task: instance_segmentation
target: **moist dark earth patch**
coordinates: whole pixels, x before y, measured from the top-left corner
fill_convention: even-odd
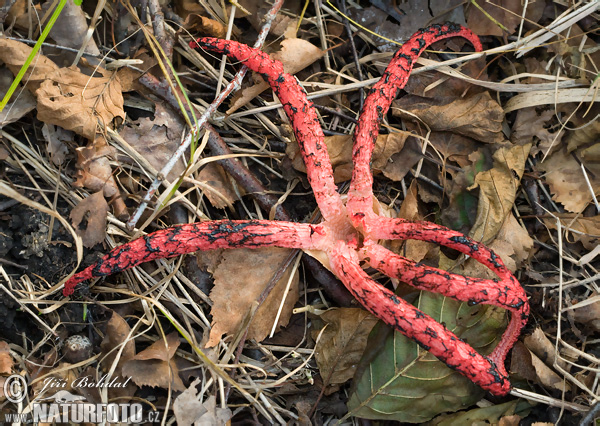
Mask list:
[[[58,220],[51,221],[50,216],[21,204],[17,204],[0,212],[0,260],[14,287],[18,284],[22,276],[26,275],[36,290],[46,289],[60,281],[74,266],[76,260],[72,237],[62,226]],[[41,329],[38,323],[32,319],[31,314],[23,311],[17,302],[4,291],[0,289],[0,336],[4,339],[17,344],[23,344],[24,335],[30,342],[39,342],[47,331]],[[5,288],[9,290],[6,280],[0,278]],[[67,212],[66,208],[59,209],[64,216]],[[49,231],[52,225],[51,238]],[[61,296],[57,291],[57,298]]]

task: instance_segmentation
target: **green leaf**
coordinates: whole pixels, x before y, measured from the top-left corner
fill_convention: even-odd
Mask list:
[[[389,420],[418,423],[428,421],[440,413],[451,412],[466,408],[480,399],[485,392],[460,374],[455,372],[415,343],[398,332],[394,332],[387,326],[381,323],[376,326],[369,339],[367,350],[363,356],[354,379],[354,388],[348,403],[349,415],[370,419]],[[493,350],[505,325],[505,313],[502,309],[481,305],[470,307],[466,304],[437,294],[422,292],[417,301],[416,306],[447,327],[470,344],[481,353],[488,354]]]
[[[500,420],[504,417],[516,415],[523,417],[527,416],[532,408],[535,404],[522,399],[517,399],[501,404],[493,405],[486,407],[472,409],[467,411],[440,416],[431,422],[429,426],[450,426],[464,424],[462,425],[485,424],[500,424]]]

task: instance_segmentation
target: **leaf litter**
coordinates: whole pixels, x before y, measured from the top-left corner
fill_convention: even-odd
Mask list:
[[[322,310],[337,303],[335,295],[324,292],[312,272],[288,267],[289,250],[224,252],[209,265],[163,261],[99,283],[90,290],[94,300],[87,314],[98,324],[88,322],[78,303],[50,309],[58,298],[51,289],[63,276],[27,276],[14,266],[22,262],[23,242],[15,241],[17,206],[2,207],[3,220],[14,224],[0,229],[0,248],[9,262],[0,264],[10,292],[62,337],[89,333],[94,343],[93,356],[83,365],[69,365],[49,343],[29,347],[6,332],[4,339],[27,354],[26,371],[35,382],[32,396],[39,395],[44,374],[71,382],[88,374],[98,379],[106,372],[130,381],[130,387],[106,394],[69,390],[97,403],[108,397],[137,398],[149,387],[164,411],[182,424],[225,422],[259,417],[263,421],[295,421],[313,416],[313,422],[332,415],[324,401],[344,400],[351,415],[416,422],[437,416],[432,422],[550,420],[555,412],[573,420],[592,405],[598,384],[591,380],[598,328],[597,249],[599,239],[597,101],[592,97],[556,99],[535,89],[537,83],[569,80],[583,88],[592,86],[598,54],[594,39],[583,34],[593,28],[593,18],[577,19],[577,8],[563,10],[575,18],[559,37],[519,59],[507,46],[502,59],[481,58],[459,65],[464,75],[482,82],[504,82],[504,92],[489,91],[466,80],[431,71],[413,74],[377,139],[373,161],[379,203],[395,215],[413,220],[432,220],[459,229],[489,244],[526,285],[534,311],[539,315],[538,327],[526,331],[511,363],[516,387],[535,393],[537,407],[523,399],[493,401],[410,341],[384,329],[359,308]],[[109,132],[115,131],[157,171],[168,161],[185,131],[184,121],[140,81],[140,70],[109,71],[97,55],[72,65],[75,52],[44,47],[24,77],[25,91],[16,94],[2,115],[2,180],[72,220],[89,251],[85,262],[134,236],[122,225],[149,185],[149,174]],[[352,47],[345,41],[344,16],[327,1],[318,14],[310,6],[304,20],[295,8],[278,17],[272,33],[283,37],[281,59],[311,93],[316,92],[337,183],[342,184],[350,178],[353,118],[358,112],[358,91],[343,86],[358,82]],[[305,170],[280,114],[263,109],[274,100],[258,83],[235,94],[224,118],[213,122],[242,164],[247,165],[267,189],[299,221],[312,214],[315,205],[301,187],[283,178],[286,165]],[[430,21],[463,20],[487,42],[528,35],[558,20],[548,2],[523,3],[497,0],[445,8],[434,1],[426,12],[414,1],[402,3],[400,9],[374,4],[367,9],[348,8],[350,18],[392,40],[401,40]],[[154,200],[155,213],[144,226],[159,227],[195,218],[258,217],[270,213],[259,210],[238,180],[211,161],[173,191],[171,200]],[[392,282],[399,293],[460,332],[460,336],[480,348],[491,348],[504,326],[504,313],[499,309],[461,304],[432,294],[409,292],[402,283]],[[251,32],[261,28],[261,4],[248,0],[240,3],[249,13],[181,0],[175,9],[194,32],[222,37],[231,18],[233,38],[253,43]],[[488,277],[490,272],[474,261],[413,240],[391,245],[392,250],[415,260],[471,276]],[[202,106],[214,99],[215,74],[230,79],[235,69],[207,60],[200,71],[180,55],[174,66],[195,103]],[[134,32],[134,21],[124,8],[109,12],[117,24],[115,36],[144,57],[143,71],[162,78],[155,55]],[[356,26],[353,32],[362,71],[376,78],[387,60],[368,53],[396,49],[390,41],[382,40]],[[0,63],[15,75],[31,50],[22,42],[0,37]],[[237,383],[265,398],[239,410],[239,388],[196,380],[216,377],[216,368],[226,368]],[[304,326],[294,340],[298,346],[279,346],[268,336],[299,316]],[[53,237],[55,227],[24,221],[22,228],[30,243],[47,230],[46,246],[73,244]],[[29,27],[24,2],[15,2],[4,25],[26,33]],[[49,36],[58,46],[80,49],[83,39],[57,30]],[[59,27],[86,30],[89,22],[77,6]],[[3,302],[0,308],[24,328],[28,313]],[[212,289],[206,295],[191,278],[201,271],[212,278]],[[113,43],[94,36],[84,50],[93,55]],[[4,376],[18,370],[5,351],[0,351]],[[277,274],[282,275],[262,305],[254,303]],[[460,51],[463,44],[452,39],[435,49]],[[166,179],[175,182],[187,167],[183,160]],[[518,80],[533,92],[511,93],[511,82]],[[114,309],[115,301],[128,307],[123,318]],[[521,180],[532,181],[539,191],[525,190]],[[293,396],[306,395],[306,404],[291,403]],[[327,39],[335,19],[338,36]],[[442,61],[450,56],[431,53],[429,58]],[[166,398],[169,388],[177,395],[173,403]],[[209,367],[199,351],[218,367]],[[149,113],[139,105],[155,105]],[[278,393],[285,386],[293,393]]]

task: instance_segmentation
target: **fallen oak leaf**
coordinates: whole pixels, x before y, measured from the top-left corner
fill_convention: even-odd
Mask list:
[[[23,43],[4,38],[0,38],[0,61],[5,63],[11,72],[16,76],[25,62],[31,52],[32,48]],[[44,81],[59,68],[55,63],[45,56],[39,54],[35,56],[22,79],[22,81],[29,90],[34,94]]]
[[[181,378],[174,358],[175,352],[180,344],[178,332],[175,331],[166,336],[166,339],[160,339],[155,342],[149,347],[124,363],[122,369],[124,376],[130,377],[139,386],[143,386],[160,387],[166,389],[170,388],[174,391],[183,391],[186,389]]]
[[[539,169],[546,172],[543,179],[549,184],[553,200],[562,204],[568,212],[581,213],[592,200],[592,195],[587,184],[580,165],[572,155],[567,153],[565,149],[562,148],[549,155],[544,161],[538,164]],[[591,186],[595,190],[596,195],[600,195],[600,178],[588,174]]]
[[[94,141],[99,119],[103,126],[108,127],[117,119],[124,120],[123,99],[120,81],[115,73],[107,77],[101,76],[90,77],[73,68],[60,68],[46,76],[36,93],[38,100],[38,119],[43,122],[55,124],[72,131]]]

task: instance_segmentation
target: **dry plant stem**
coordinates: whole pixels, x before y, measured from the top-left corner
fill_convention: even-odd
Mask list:
[[[70,279],[65,286],[64,295],[71,294],[76,284],[89,278],[111,274],[149,260],[173,256],[198,250],[226,248],[275,246],[324,251],[334,272],[361,304],[379,318],[418,343],[448,365],[488,391],[498,395],[506,395],[511,388],[504,366],[504,359],[526,321],[529,308],[523,289],[494,253],[481,244],[457,232],[426,222],[411,223],[403,220],[377,217],[372,209],[373,197],[369,164],[380,120],[400,88],[406,81],[415,58],[429,45],[441,39],[454,36],[464,36],[480,49],[479,41],[469,30],[452,24],[432,26],[415,34],[395,56],[382,78],[365,101],[354,149],[355,169],[348,204],[352,206],[347,213],[334,184],[332,169],[316,114],[295,77],[283,72],[283,66],[261,52],[235,42],[208,38],[198,40],[190,45],[226,54],[244,63],[267,79],[280,99],[291,122],[307,168],[308,177],[324,219],[320,225],[270,221],[217,221],[177,226],[150,234],[115,249],[98,262]],[[500,343],[490,358],[483,356],[443,326],[371,279],[361,267],[360,261],[366,261],[388,274],[423,289],[432,290],[460,300],[497,305],[511,310],[511,322]],[[499,275],[500,281],[462,277],[418,264],[389,252],[377,244],[378,238],[423,240],[447,246],[469,255]]]
[[[216,111],[218,107],[231,93],[239,88],[248,68],[244,66],[238,72],[234,78],[204,112],[170,159],[161,170],[150,186],[145,196],[127,224],[128,229],[133,229],[162,182],[164,176],[167,176],[177,162],[186,151],[197,136],[201,128],[208,122],[208,118]],[[282,5],[284,0],[276,0],[271,8],[264,18],[265,22],[259,34],[254,47],[260,50],[271,27],[272,22]]]
[[[363,81],[364,79],[359,61],[358,54],[356,48],[352,31],[350,24],[347,18],[346,0],[338,0],[338,4],[342,13],[342,19],[351,48],[354,62],[356,69],[359,81]],[[359,90],[359,102],[360,108],[362,111],[364,99],[364,89],[361,87]]]

